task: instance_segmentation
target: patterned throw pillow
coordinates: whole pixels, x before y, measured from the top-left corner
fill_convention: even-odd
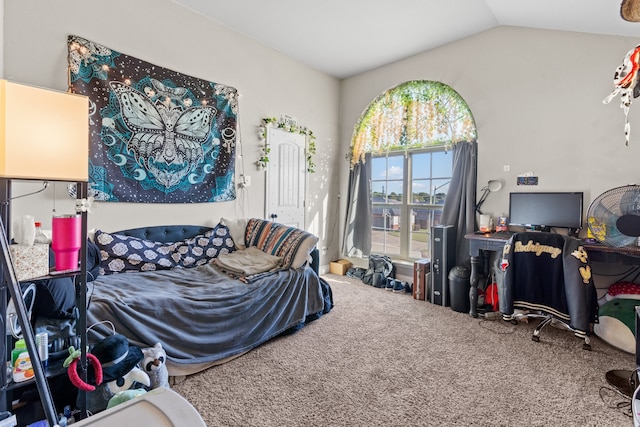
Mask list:
[[[284,258],[283,259],[283,268],[300,268],[308,262],[311,252],[315,247],[319,238],[306,231],[293,227],[273,222],[260,219],[252,218],[247,223],[245,234],[245,240],[247,247],[251,246],[255,246],[266,253]]]
[[[235,245],[227,227],[219,223],[215,228],[203,234],[182,241],[164,243],[151,241],[125,235],[108,233],[96,230],[94,240],[100,251],[100,274],[106,274],[160,270],[176,268],[187,268],[205,264],[222,253],[227,253],[235,251]]]

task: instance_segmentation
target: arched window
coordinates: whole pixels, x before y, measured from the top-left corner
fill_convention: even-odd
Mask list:
[[[370,103],[355,126],[351,144],[351,158],[352,164],[363,161],[365,152],[369,152],[378,154],[393,151],[439,146],[448,147],[460,141],[473,141],[477,139],[475,121],[466,103],[457,92],[447,85],[439,82],[419,80],[405,82],[383,93]]]
[[[431,81],[407,81],[381,94],[372,101],[361,116],[354,129],[350,154],[352,167],[356,164],[364,161],[365,153],[372,153],[371,165],[366,165],[371,171],[371,253],[382,253],[401,259],[429,258],[430,227],[440,223],[444,202],[452,175],[452,155],[447,151],[454,145],[462,141],[473,142],[477,139],[475,122],[466,102],[450,87],[443,83]]]

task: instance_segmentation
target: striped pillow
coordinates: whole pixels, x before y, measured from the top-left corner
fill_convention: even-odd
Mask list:
[[[283,258],[282,269],[293,268],[301,268],[308,260],[311,252],[318,242],[318,238],[312,234],[297,228],[273,222],[260,219],[253,218],[248,221],[245,233],[245,241],[247,247],[254,246],[266,253]]]

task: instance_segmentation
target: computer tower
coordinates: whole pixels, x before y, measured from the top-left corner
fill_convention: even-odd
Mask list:
[[[434,304],[445,306],[450,306],[448,273],[455,266],[455,239],[456,241],[455,227],[451,225],[438,225],[431,227],[431,279],[430,302]]]

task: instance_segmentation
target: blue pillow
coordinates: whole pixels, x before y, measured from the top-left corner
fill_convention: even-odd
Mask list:
[[[188,268],[205,264],[222,253],[227,253],[235,251],[235,245],[227,227],[219,223],[215,228],[197,236],[177,242],[154,242],[130,236],[96,230],[94,241],[100,250],[100,274],[162,270],[177,268]]]

